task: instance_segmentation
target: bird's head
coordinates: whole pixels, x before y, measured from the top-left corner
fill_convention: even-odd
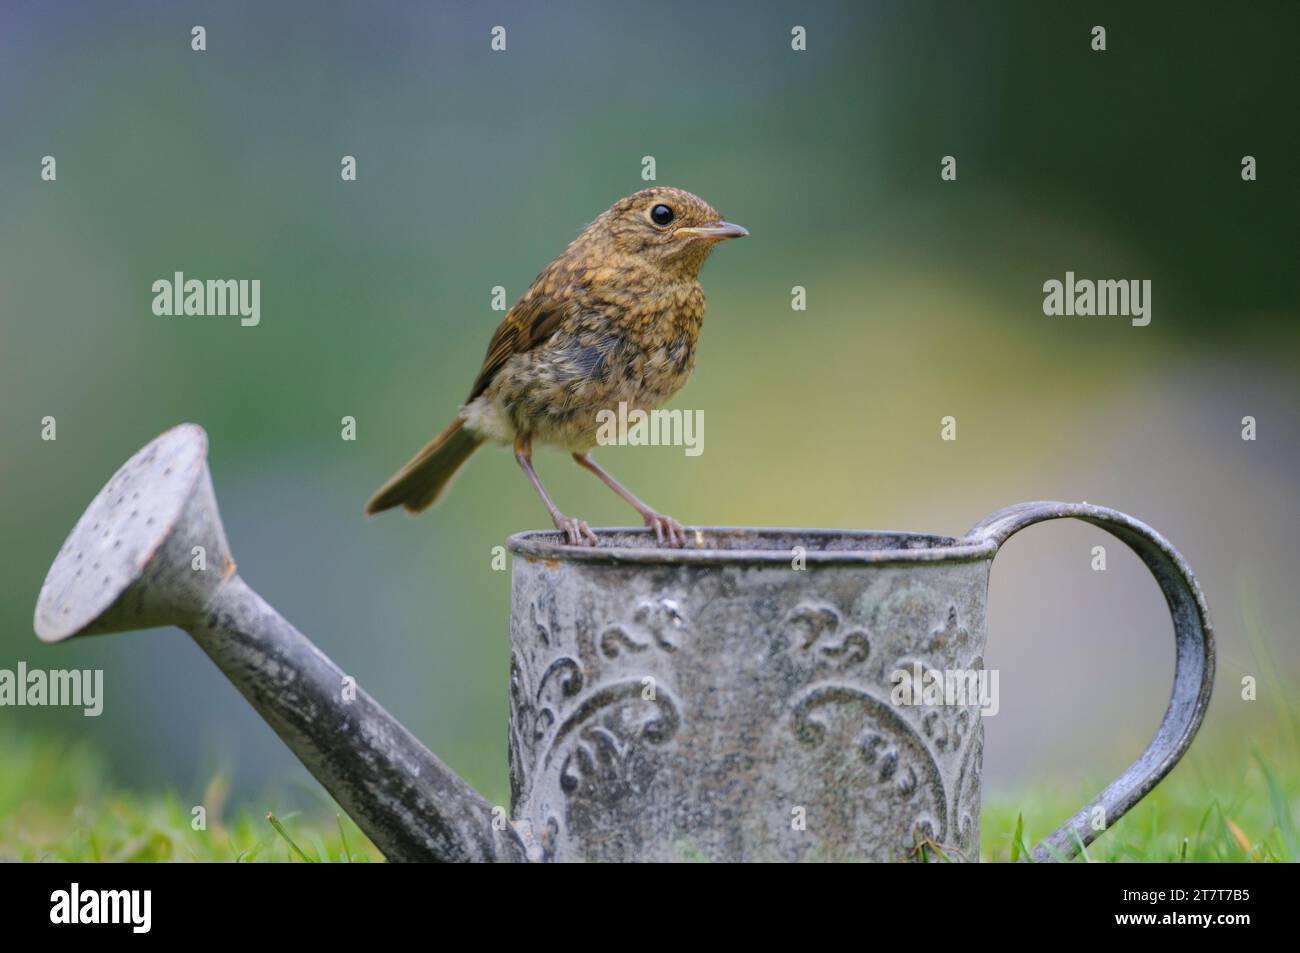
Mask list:
[[[662,271],[694,277],[717,242],[748,235],[746,228],[725,221],[708,203],[690,192],[670,187],[651,187],[620,200],[590,225],[583,236],[620,258]]]

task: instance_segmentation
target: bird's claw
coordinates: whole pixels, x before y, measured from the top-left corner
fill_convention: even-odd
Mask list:
[[[644,516],[646,526],[654,530],[656,535],[657,543],[660,547],[667,546],[674,548],[683,548],[686,544],[686,534],[685,527],[681,523],[669,516],[652,512]]]
[[[598,539],[585,520],[561,516],[556,517],[554,521],[556,528],[565,534],[567,544],[576,546],[589,545],[594,546],[598,545]]]

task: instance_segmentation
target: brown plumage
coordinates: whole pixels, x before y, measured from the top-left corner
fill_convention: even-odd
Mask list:
[[[703,199],[680,189],[654,186],[619,201],[588,226],[535,280],[497,328],[466,402],[456,419],[377,492],[365,507],[370,514],[401,505],[416,513],[436,501],[457,469],[486,439],[514,445],[516,458],[542,498],[554,522],[572,544],[597,543],[587,523],[564,516],[547,495],[531,464],[532,442],[561,447],[637,509],[662,544],[682,545],[686,539],[681,524],[645,505],[591,460],[601,410],[616,411],[622,401],[631,409],[653,410],[679,391],[692,371],[705,303],[697,273],[717,241],[748,234],[743,228],[726,222]]]

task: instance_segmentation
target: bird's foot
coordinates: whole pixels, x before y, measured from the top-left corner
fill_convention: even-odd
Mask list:
[[[669,516],[652,511],[644,515],[645,525],[655,531],[657,544],[662,547],[683,548],[686,544],[686,532],[683,524]]]
[[[553,517],[556,528],[565,534],[567,544],[576,546],[587,545],[598,546],[598,539],[586,521],[557,514]]]

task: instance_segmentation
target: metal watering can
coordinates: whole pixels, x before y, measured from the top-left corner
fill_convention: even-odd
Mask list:
[[[35,634],[50,644],[76,636],[173,625],[186,630],[390,861],[896,860],[939,854],[954,860],[978,858],[982,731],[979,697],[898,703],[899,672],[977,676],[984,669],[986,595],[992,561],[1002,543],[1023,527],[1054,518],[1078,518],[1102,527],[1132,548],[1156,577],[1174,618],[1176,665],[1171,701],[1154,739],[1136,763],[1034,850],[1036,860],[1070,859],[1153,788],[1186,751],[1206,712],[1214,671],[1212,631],[1203,595],[1187,563],[1157,532],[1120,512],[1084,503],[1027,502],[993,513],[960,539],[907,533],[785,529],[701,528],[693,550],[660,550],[645,530],[604,530],[600,549],[567,547],[553,531],[514,535],[509,745],[511,804],[509,819],[461,780],[237,575],[218,513],[201,427],[185,423],[159,436],[129,460],[90,504],[52,564],[35,607]],[[202,547],[207,569],[195,569],[195,547]]]

